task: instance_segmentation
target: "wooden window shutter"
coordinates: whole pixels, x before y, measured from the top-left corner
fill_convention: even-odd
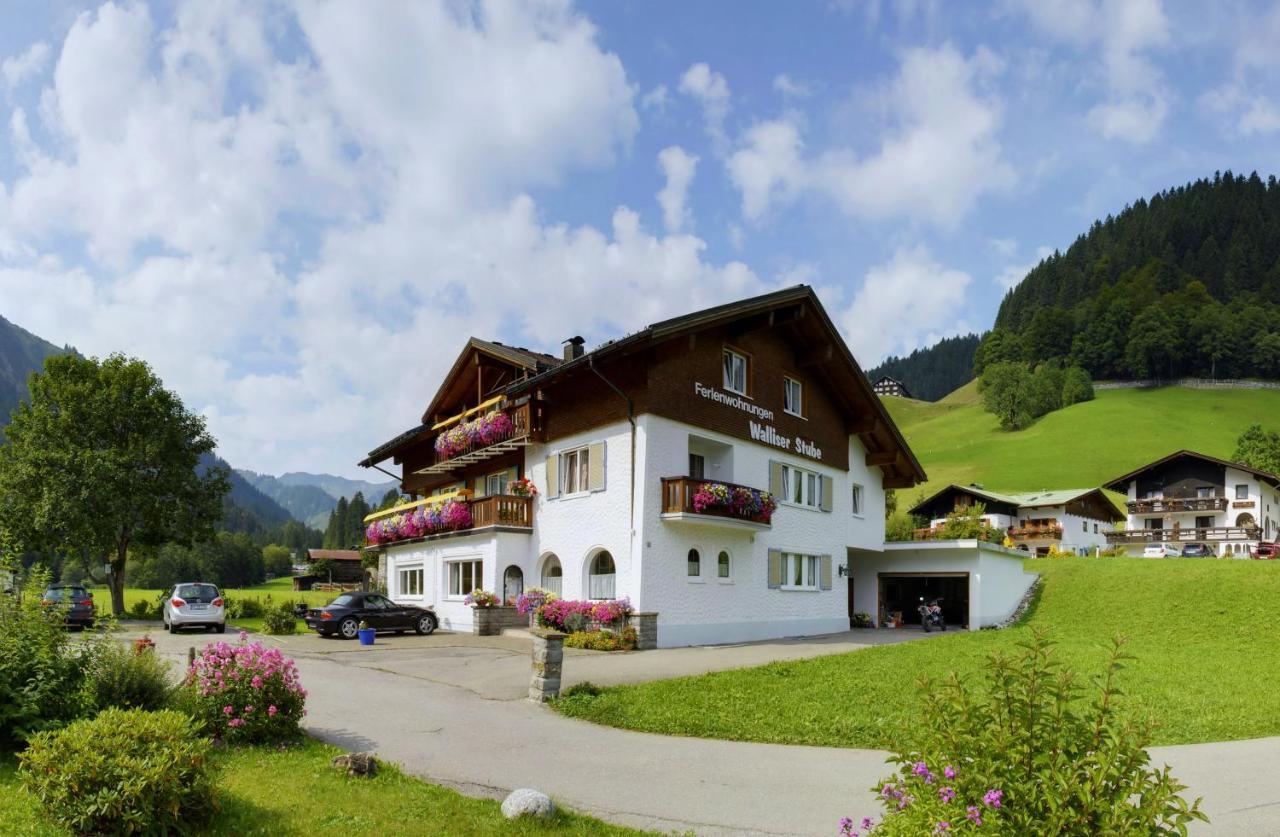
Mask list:
[[[821,590],[828,590],[832,589],[832,556],[828,554],[819,555],[819,586]]]
[[[829,513],[832,509],[832,499],[834,482],[832,477],[828,476],[820,476],[821,482],[821,510]]]
[[[588,490],[593,491],[604,490],[606,477],[605,466],[606,445],[602,441],[589,445],[589,461],[588,465],[589,471]]]
[[[783,463],[775,461],[769,461],[769,489],[770,493],[778,497],[783,496]]]
[[[559,493],[559,481],[558,477],[559,471],[559,454],[554,454],[546,458],[546,496],[549,498],[557,497]]]
[[[777,589],[781,587],[783,571],[782,550],[770,549],[768,552],[768,576],[767,580],[769,589]]]

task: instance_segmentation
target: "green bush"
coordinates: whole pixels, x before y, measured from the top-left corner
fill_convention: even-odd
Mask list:
[[[986,665],[986,684],[974,689],[953,674],[940,683],[922,680],[923,712],[907,733],[913,744],[889,759],[900,767],[876,789],[887,812],[874,835],[912,835],[979,830],[1004,835],[1176,834],[1192,820],[1206,820],[1197,801],[1190,804],[1178,794],[1187,788],[1172,777],[1168,768],[1154,769],[1145,748],[1151,743],[1152,724],[1124,714],[1117,679],[1130,655],[1123,653],[1123,639],[1115,639],[1106,667],[1087,690],[1052,655],[1052,643],[1039,631],[1020,644],[1017,656],[994,654]],[[842,825],[846,835],[858,830],[848,820]]]
[[[40,733],[32,737],[27,750],[20,755],[21,784],[40,801],[51,818],[77,833],[111,834],[164,833],[184,827],[214,810],[214,774],[208,758],[208,742],[197,734],[189,717],[178,712],[107,709],[93,719],[79,721],[59,731]]]
[[[162,618],[162,610],[155,603],[151,603],[141,599],[134,602],[128,611],[129,618],[137,620],[158,620]]]
[[[100,709],[111,708],[157,710],[167,707],[173,687],[169,678],[170,663],[158,656],[153,649],[136,650],[119,643],[109,643],[95,658],[88,672],[92,685],[96,707]]]
[[[572,685],[561,693],[561,698],[571,698],[577,696],[596,697],[603,693],[603,688],[589,681],[586,681]]]
[[[93,708],[93,690],[85,672],[106,641],[100,635],[86,634],[82,641],[72,643],[64,627],[61,611],[45,609],[40,600],[49,578],[47,572],[32,571],[18,596],[0,594],[0,750],[13,750],[37,732],[58,727],[89,713]]]
[[[297,627],[297,618],[293,611],[293,604],[284,602],[272,607],[266,611],[264,618],[264,629],[266,633],[276,635],[295,634]]]
[[[256,598],[235,598],[224,596],[225,613],[228,619],[241,619],[260,618],[264,616],[265,609],[262,602]]]
[[[567,647],[603,651],[627,651],[634,650],[637,639],[637,633],[634,628],[628,627],[619,632],[604,630],[574,632],[565,637],[564,644]]]

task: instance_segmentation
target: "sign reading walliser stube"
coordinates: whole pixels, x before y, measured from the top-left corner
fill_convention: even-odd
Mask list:
[[[758,417],[761,421],[748,420],[748,431],[751,439],[818,460],[823,458],[823,452],[816,444],[801,437],[789,437],[779,433],[773,425],[764,423],[772,421],[774,417],[773,411],[763,407],[742,396],[723,392],[695,381],[694,386],[696,394],[707,399]]]

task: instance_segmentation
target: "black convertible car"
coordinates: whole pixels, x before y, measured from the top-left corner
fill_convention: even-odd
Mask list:
[[[379,632],[393,631],[397,633],[413,630],[422,635],[429,635],[438,627],[438,619],[431,610],[413,605],[397,604],[382,594],[366,592],[352,592],[340,595],[323,608],[313,608],[307,611],[305,619],[308,628],[315,630],[322,636],[337,635],[345,639],[354,639],[362,622]]]

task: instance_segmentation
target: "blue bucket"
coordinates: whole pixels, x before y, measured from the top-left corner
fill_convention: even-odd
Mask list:
[[[374,644],[376,634],[376,630],[372,628],[368,628],[364,629],[359,629],[358,632],[359,643],[362,645],[370,645]]]

